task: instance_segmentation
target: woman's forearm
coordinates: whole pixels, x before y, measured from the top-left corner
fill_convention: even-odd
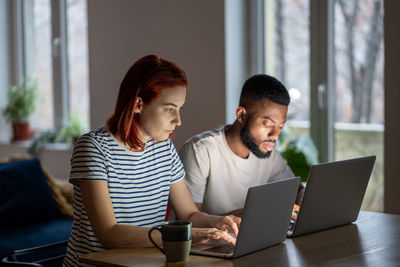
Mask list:
[[[147,227],[134,226],[123,224],[115,224],[115,225],[104,231],[104,233],[98,233],[97,237],[101,244],[106,248],[129,248],[148,247],[152,247],[154,246],[151,242],[148,237],[148,232],[151,228]],[[159,231],[152,231],[152,238],[159,246],[162,242],[161,235]]]
[[[189,221],[191,221],[193,226],[193,227],[206,228],[214,228],[216,224],[222,217],[220,216],[216,216],[207,214],[203,212],[197,211],[199,212],[195,212],[190,216]]]

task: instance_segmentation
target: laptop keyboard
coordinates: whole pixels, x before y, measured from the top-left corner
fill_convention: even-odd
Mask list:
[[[228,243],[226,244],[224,244],[208,248],[203,250],[203,251],[208,252],[220,253],[225,254],[229,254],[233,253],[234,247],[232,244]]]

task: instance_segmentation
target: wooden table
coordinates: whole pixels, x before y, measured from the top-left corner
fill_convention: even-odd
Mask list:
[[[81,257],[81,261],[99,266],[222,266],[226,267],[233,266],[308,266],[312,265],[361,266],[400,266],[400,215],[395,215],[371,212],[360,212],[358,219],[355,223],[294,238],[288,238],[281,244],[250,254],[232,260],[219,258],[190,255],[188,260],[183,263],[166,263],[165,256],[155,248],[133,249],[114,249],[88,254]]]

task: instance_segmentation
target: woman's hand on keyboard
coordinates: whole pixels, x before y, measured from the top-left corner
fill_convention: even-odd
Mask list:
[[[213,221],[215,221],[211,223],[211,227],[214,227],[220,230],[222,230],[226,232],[229,231],[233,232],[235,236],[237,236],[239,231],[239,227],[241,222],[241,218],[233,215],[229,215],[227,216],[213,216]]]
[[[225,241],[234,245],[236,244],[236,238],[229,234],[227,230],[221,230],[214,228],[192,228],[192,240],[193,244],[199,244],[207,242],[208,240],[215,239],[220,239]]]

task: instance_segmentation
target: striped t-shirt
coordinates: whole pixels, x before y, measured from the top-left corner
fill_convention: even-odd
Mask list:
[[[71,161],[71,170],[70,181],[74,186],[74,218],[71,236],[68,244],[66,256],[64,262],[65,266],[78,266],[78,255],[104,250],[102,246],[94,234],[82,201],[79,182],[90,180],[102,180],[108,182],[108,187],[117,223],[151,227],[164,222],[169,194],[170,184],[177,182],[184,177],[185,172],[171,140],[156,142],[151,139],[147,141],[146,146],[143,152],[134,152],[127,149],[121,144],[116,139],[106,128],[104,127],[81,136],[75,145]]]

